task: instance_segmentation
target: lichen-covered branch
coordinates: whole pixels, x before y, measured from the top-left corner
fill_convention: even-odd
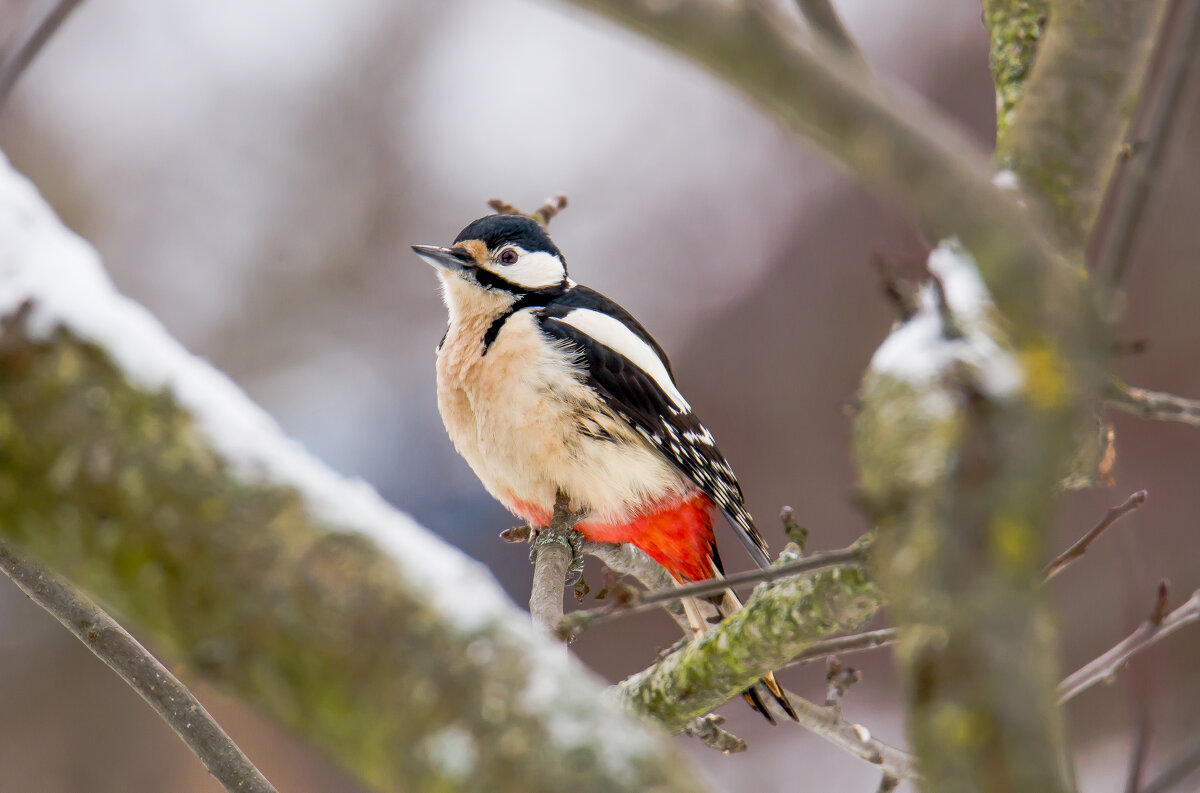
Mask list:
[[[1049,12],[1049,0],[982,0],[983,18],[989,34],[989,61],[996,90],[996,152],[998,164],[1002,167],[1011,167],[1011,156],[1008,132],[1014,122],[1017,105],[1036,54]]]
[[[143,309],[115,293],[91,248],[61,226],[32,187],[0,159],[0,406],[0,534],[98,599],[165,654],[308,739],[360,780],[380,790],[605,791],[695,791],[706,787],[663,739],[602,694],[604,688],[531,624],[485,570],[389,507],[363,483],[343,480],[297,447],[228,380],[181,349]]]
[[[0,569],[33,601],[44,608],[152,706],[228,793],[276,793],[275,789],[186,687],[110,616],[63,580],[17,553],[6,540],[0,539]]]
[[[1015,120],[1002,140],[1005,165],[1014,169],[1026,194],[1040,205],[1059,240],[1074,257],[1080,258],[1114,167],[1145,79],[1155,31],[1162,16],[1164,0],[1050,0],[1050,20],[1038,46],[1037,59],[1021,93]]]
[[[705,714],[747,689],[769,672],[779,668],[815,642],[834,633],[856,630],[874,615],[882,603],[882,595],[865,571],[855,568],[833,568],[806,577],[790,578],[758,587],[742,609],[702,637],[617,685],[618,694],[636,710],[650,716],[673,731],[680,731],[694,718]]]

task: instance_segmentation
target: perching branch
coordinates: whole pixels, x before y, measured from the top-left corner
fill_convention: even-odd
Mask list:
[[[82,0],[57,0],[54,6],[39,20],[27,29],[20,32],[15,42],[8,47],[0,56],[0,110],[5,105],[17,81],[44,46],[53,36],[66,19]]]
[[[1045,580],[1050,580],[1073,562],[1084,555],[1090,545],[1105,531],[1129,513],[1141,507],[1146,501],[1148,491],[1142,490],[1133,494],[1120,505],[1110,508],[1103,519],[1099,523],[1063,552],[1046,565],[1043,572]]]
[[[711,714],[693,719],[683,730],[683,733],[701,740],[704,744],[725,754],[742,752],[746,750],[747,746],[743,740],[719,727],[724,721],[723,717]]]
[[[1200,619],[1200,590],[1196,590],[1184,604],[1167,614],[1159,622],[1152,619],[1145,621],[1128,637],[1100,656],[1082,667],[1064,679],[1058,688],[1058,700],[1060,704],[1067,702],[1098,683],[1110,681],[1122,669],[1129,659],[1182,628]]]
[[[530,600],[530,613],[536,622],[554,631],[564,616],[564,584],[569,585],[579,578],[583,563],[583,538],[573,527],[588,513],[571,511],[568,498],[559,491],[550,525],[537,531],[532,541],[529,560],[535,565]]]
[[[67,583],[16,552],[8,541],[0,539],[0,569],[32,600],[51,614],[159,713],[171,728],[229,793],[277,793],[273,787],[187,688],[102,609]]]
[[[1130,386],[1115,378],[1110,383],[1105,395],[1106,402],[1109,406],[1132,414],[1144,419],[1180,422],[1194,426],[1200,426],[1200,401]]]

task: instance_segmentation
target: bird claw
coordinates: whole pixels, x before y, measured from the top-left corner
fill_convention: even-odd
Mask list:
[[[559,544],[569,552],[570,556],[564,587],[572,587],[579,581],[582,576],[584,565],[583,538],[581,534],[572,528],[563,529],[555,527],[548,527],[537,532],[532,542],[529,557],[531,563],[535,562],[539,549],[548,544]]]

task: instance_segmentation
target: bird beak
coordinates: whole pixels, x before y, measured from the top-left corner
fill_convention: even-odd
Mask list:
[[[412,248],[414,252],[428,263],[439,268],[457,272],[466,270],[474,265],[474,261],[469,252],[461,248],[449,248],[425,245],[413,245]]]

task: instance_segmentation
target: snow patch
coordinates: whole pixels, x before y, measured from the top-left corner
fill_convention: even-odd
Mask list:
[[[923,285],[918,297],[918,310],[911,318],[892,332],[874,354],[871,364],[872,370],[899,378],[919,387],[929,395],[925,406],[931,414],[942,415],[953,409],[954,401],[940,389],[931,387],[950,373],[955,362],[963,362],[974,369],[984,393],[990,397],[1000,399],[1016,395],[1024,381],[1019,365],[1010,352],[995,342],[1001,332],[992,320],[995,309],[972,258],[953,241],[943,241],[929,256],[928,269],[941,283],[947,305],[961,338],[947,338],[934,284]]]
[[[316,518],[334,528],[367,534],[400,564],[406,578],[439,591],[438,607],[452,623],[468,631],[497,618],[520,617],[484,566],[455,550],[386,503],[366,482],[337,475],[282,433],[274,420],[248,398],[232,380],[183,348],[144,307],[116,292],[94,249],[62,224],[29,181],[15,172],[0,154],[0,315],[10,314],[27,299],[33,302],[28,331],[36,338],[47,338],[60,327],[105,350],[133,383],[148,390],[168,389],[193,416],[198,428],[242,478],[294,488],[302,494]]]

